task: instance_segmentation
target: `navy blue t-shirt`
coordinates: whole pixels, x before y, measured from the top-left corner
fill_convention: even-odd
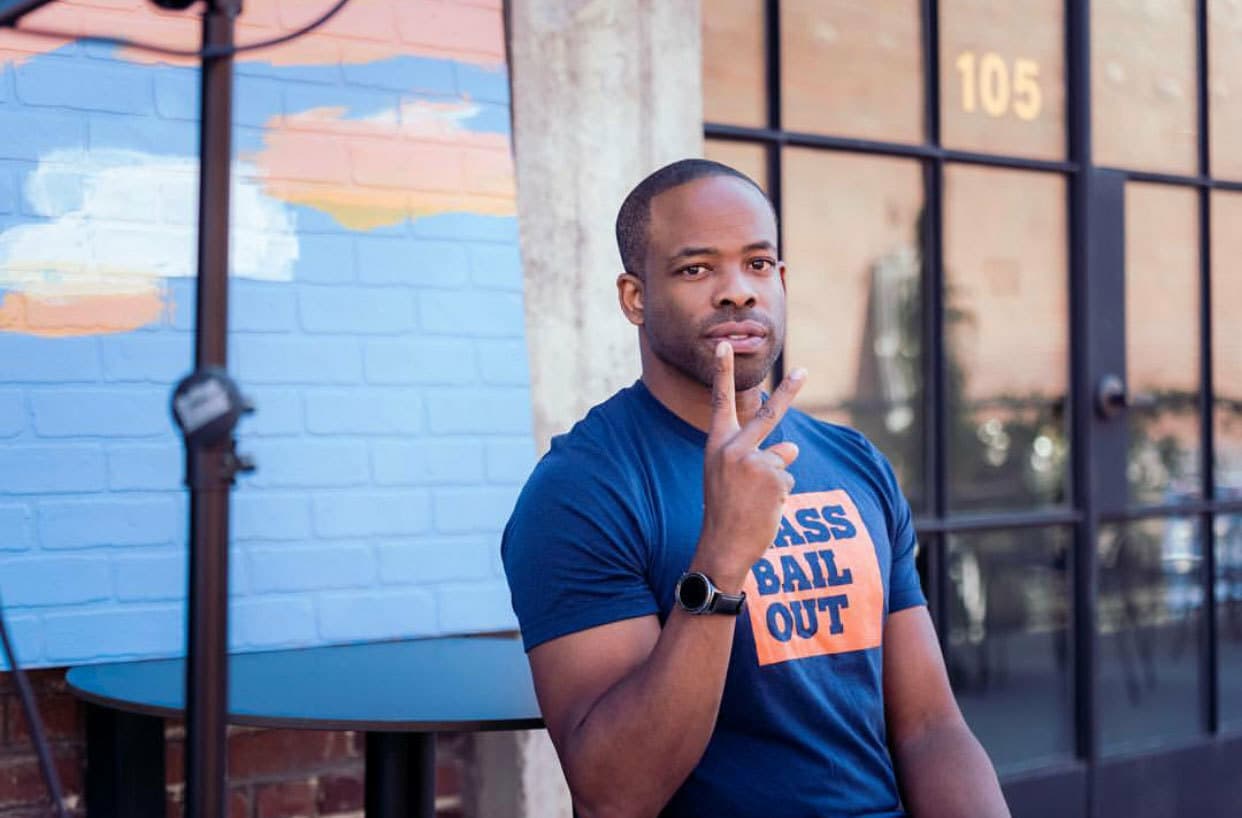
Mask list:
[[[910,512],[887,461],[858,431],[822,422],[791,408],[763,445],[791,439],[801,452],[789,469],[796,482],[775,541],[746,577],[746,604],[738,620],[717,725],[701,761],[661,814],[665,818],[730,815],[787,818],[838,815],[903,816],[886,740],[882,690],[882,634],[887,613],[925,603],[914,564],[915,539]],[[524,488],[503,536],[502,554],[527,651],[553,638],[627,618],[656,614],[663,623],[673,607],[675,583],[692,561],[702,521],[704,433],[674,415],[639,382],[592,409],[569,433],[556,438]]]

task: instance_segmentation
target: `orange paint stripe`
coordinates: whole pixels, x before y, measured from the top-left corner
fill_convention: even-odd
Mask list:
[[[159,291],[154,290],[146,293],[122,295],[97,295],[68,298],[44,299],[17,292],[7,292],[0,304],[0,332],[11,332],[46,337],[66,337],[126,332],[159,321],[165,312],[166,304]]]

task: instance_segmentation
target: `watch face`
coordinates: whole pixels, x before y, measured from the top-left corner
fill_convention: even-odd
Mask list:
[[[691,573],[684,576],[681,580],[678,592],[679,603],[688,610],[697,610],[702,608],[708,600],[708,583],[702,575],[695,573]]]

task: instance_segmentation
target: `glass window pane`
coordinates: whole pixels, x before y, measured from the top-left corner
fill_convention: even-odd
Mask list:
[[[1212,342],[1213,386],[1215,401],[1215,478],[1218,498],[1242,497],[1242,333],[1238,332],[1237,320],[1242,313],[1242,229],[1242,193],[1213,192],[1211,201],[1212,215]]]
[[[1242,223],[1242,193],[1213,192],[1212,197],[1212,241],[1213,383],[1215,402],[1215,468],[1216,496],[1223,499],[1242,497],[1242,342],[1236,329],[1236,318],[1242,308],[1242,236],[1235,226]],[[1223,515],[1215,519],[1217,578],[1220,717],[1225,729],[1242,730],[1242,515]]]
[[[914,142],[923,140],[922,120],[924,112],[920,4],[915,0],[782,0],[781,8],[781,85],[782,127],[789,130],[890,141]]]
[[[767,151],[764,145],[730,140],[705,139],[705,158],[724,163],[746,174],[762,188],[768,191],[767,168]]]
[[[1201,573],[1202,549],[1196,518],[1163,518],[1102,527],[1097,546],[1099,587],[1097,612],[1099,685],[1098,695],[1101,742],[1105,752],[1125,752],[1197,735],[1202,731],[1200,703],[1200,635],[1203,582]]]
[[[1073,755],[1072,643],[1069,630],[1071,601],[1070,585],[1071,535],[1066,528],[991,531],[950,536],[948,554],[950,589],[946,658],[958,704],[1001,775]]]
[[[1127,186],[1125,201],[1126,260],[1125,281],[1126,381],[1133,404],[1127,413],[1130,437],[1127,473],[1132,503],[1165,503],[1199,496],[1201,445],[1198,405],[1199,373],[1199,252],[1198,194],[1195,190],[1165,185],[1133,183]]]
[[[1066,151],[1064,51],[1064,0],[1028,0],[1022,3],[996,3],[989,0],[942,0],[940,7],[940,79],[942,140],[947,147],[965,150],[1021,155],[1045,159],[1063,159]]]
[[[1093,0],[1091,7],[1092,117],[1094,159],[1096,164],[1191,175],[1197,171],[1197,109],[1195,0],[1165,0],[1161,2],[1135,2],[1131,0]]]
[[[1217,602],[1218,665],[1220,720],[1227,730],[1242,730],[1242,515],[1223,515],[1215,519],[1217,580],[1215,589]]]
[[[764,0],[713,0],[702,10],[703,86],[704,119],[708,122],[761,127],[767,125],[765,37]]]
[[[1209,31],[1209,56],[1210,153],[1212,174],[1219,178],[1242,180],[1242,4],[1234,0],[1209,0],[1208,7]]]
[[[854,426],[870,437],[891,460],[911,504],[919,509],[924,492],[920,482],[922,425],[920,223],[924,204],[921,166],[915,161],[792,148],[783,153],[784,230],[788,296],[788,330],[785,351],[786,370],[805,365],[810,373],[797,401],[801,409],[823,419]]]
[[[1066,187],[1060,175],[955,165],[945,168],[945,315],[948,422],[948,495],[954,510],[986,510],[1048,506],[1067,502],[1068,447],[1066,401],[1068,374],[1068,303]]]

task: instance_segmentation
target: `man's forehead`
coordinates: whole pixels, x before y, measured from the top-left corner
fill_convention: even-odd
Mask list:
[[[651,200],[651,235],[670,240],[696,242],[695,236],[706,238],[722,231],[743,231],[750,234],[743,240],[747,243],[764,239],[775,241],[776,233],[775,218],[771,204],[761,192],[746,180],[724,175],[700,178],[660,193]]]

